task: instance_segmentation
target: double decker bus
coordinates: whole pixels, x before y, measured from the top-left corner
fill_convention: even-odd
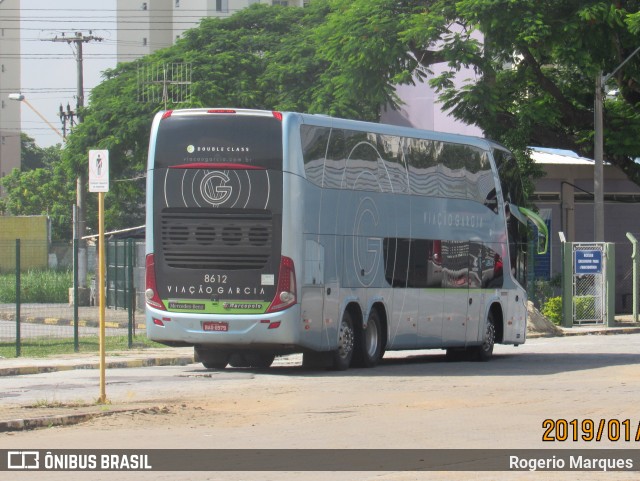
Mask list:
[[[547,235],[544,222],[526,207],[515,157],[502,146],[485,139],[307,114],[239,109],[190,109],[159,112],[153,121],[148,158],[146,232],[146,326],[149,339],[172,346],[194,346],[196,356],[206,368],[269,367],[277,355],[303,352],[303,364],[343,370],[353,366],[374,367],[388,350],[445,349],[450,356],[489,360],[496,343],[517,345],[525,342],[527,317],[526,272],[527,218],[537,223],[543,242]]]

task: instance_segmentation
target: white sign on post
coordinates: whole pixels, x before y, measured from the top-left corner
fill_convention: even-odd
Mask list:
[[[89,150],[89,192],[109,192],[109,150]]]

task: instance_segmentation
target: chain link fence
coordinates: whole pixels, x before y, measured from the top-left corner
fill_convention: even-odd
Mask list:
[[[74,246],[70,244],[50,244],[45,241],[16,240],[12,241],[0,241],[0,361],[3,357],[26,356],[36,357],[80,351],[99,351],[99,308],[95,295],[86,296],[86,305],[78,305],[85,300],[79,295],[77,305],[74,293]],[[129,242],[133,255],[129,254],[123,268],[118,264],[124,260],[118,255],[106,260],[117,275],[106,281],[122,299],[132,299],[128,302],[116,302],[107,308],[105,315],[106,349],[111,350],[124,349],[152,344],[146,339],[143,310],[144,303],[136,300],[142,293],[144,284],[144,241]],[[97,267],[96,247],[88,244],[88,265],[87,288],[94,292]],[[109,241],[106,254],[113,250],[112,245],[115,241]],[[125,274],[136,274],[133,278]]]

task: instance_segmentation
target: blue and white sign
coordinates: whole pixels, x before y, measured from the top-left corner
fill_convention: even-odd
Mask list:
[[[578,250],[574,252],[574,274],[600,274],[602,271],[602,251],[598,250]]]

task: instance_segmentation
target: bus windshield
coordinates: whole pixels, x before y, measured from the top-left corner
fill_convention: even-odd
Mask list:
[[[155,168],[164,168],[192,164],[234,164],[241,166],[278,170],[282,170],[282,123],[273,117],[251,117],[233,114],[225,115],[213,115],[183,116],[174,113],[160,123],[155,158]]]

